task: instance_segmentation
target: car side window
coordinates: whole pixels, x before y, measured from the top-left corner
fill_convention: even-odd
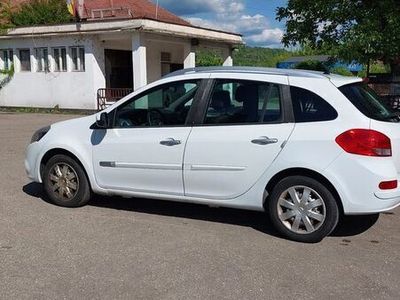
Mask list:
[[[185,123],[194,98],[200,85],[200,80],[174,82],[157,87],[143,93],[126,102],[117,108],[115,112],[114,127],[119,128],[150,127],[169,126],[177,126],[184,125]]]
[[[294,113],[295,121],[299,123],[302,122],[309,122],[328,121],[336,119],[338,115],[335,109],[326,101],[316,94],[308,90],[302,88],[290,86],[292,104]]]
[[[279,121],[282,115],[280,89],[279,85],[265,82],[234,80],[217,80],[210,97],[204,124],[231,124],[266,123]]]

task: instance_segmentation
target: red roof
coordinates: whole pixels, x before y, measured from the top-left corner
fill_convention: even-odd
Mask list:
[[[102,13],[104,19],[151,19],[163,22],[181,25],[190,26],[190,23],[159,6],[158,10],[155,4],[147,0],[84,0],[84,14],[83,18],[87,18],[89,20],[99,20]],[[14,0],[11,4],[17,5],[30,0]],[[76,4],[79,1],[75,0]]]

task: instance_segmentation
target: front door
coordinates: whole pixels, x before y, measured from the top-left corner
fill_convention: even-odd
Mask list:
[[[294,123],[284,123],[283,105],[281,89],[282,84],[287,84],[286,78],[271,78],[271,83],[246,80],[224,79],[217,79],[211,94],[203,125],[194,127],[190,135],[185,153],[184,166],[185,196],[213,199],[233,199],[243,194],[251,188],[273,162],[289,137],[294,127]]]
[[[132,52],[130,51],[118,50],[104,49],[105,59],[105,68],[106,88],[133,88],[133,74],[132,70],[133,66],[132,57]]]
[[[158,193],[176,195],[183,195],[182,165],[185,147],[191,128],[186,122],[192,102],[196,95],[200,83],[197,79],[192,81],[176,82],[160,86],[147,91],[120,105],[109,115],[114,117],[113,128],[109,129],[105,133],[99,130],[95,134],[104,136],[96,137],[99,142],[95,143],[93,153],[93,162],[97,183],[101,188],[142,193]]]

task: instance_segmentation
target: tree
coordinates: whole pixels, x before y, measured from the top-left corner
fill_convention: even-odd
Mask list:
[[[328,53],[349,61],[356,59],[362,63],[367,63],[371,60],[381,60],[391,66],[392,75],[400,75],[400,0],[382,0],[378,1],[372,0],[289,0],[287,7],[277,7],[277,21],[286,20],[286,32],[283,37],[282,41],[286,46],[295,45],[304,45],[313,49],[324,50]]]
[[[0,0],[0,30],[3,29],[3,31],[10,28],[18,26],[23,26],[44,25],[66,23],[71,22],[72,18],[67,9],[66,2],[63,0],[32,0],[24,3],[19,6],[14,6],[11,0]]]
[[[198,50],[196,54],[196,66],[203,67],[215,66],[219,66],[222,65],[223,61],[222,56],[218,53],[216,51],[208,50]]]

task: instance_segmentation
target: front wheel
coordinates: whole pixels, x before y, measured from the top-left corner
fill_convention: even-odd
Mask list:
[[[81,165],[72,158],[65,155],[55,155],[46,163],[43,174],[43,181],[44,189],[47,195],[52,202],[58,205],[66,207],[77,207],[85,205],[89,201],[91,194],[90,186],[86,175]]]
[[[329,189],[319,182],[309,177],[297,176],[292,176],[283,179],[275,186],[269,198],[268,209],[271,221],[275,227],[281,234],[290,239],[295,241],[315,243],[320,241],[334,230],[339,220],[339,210],[335,199]]]

